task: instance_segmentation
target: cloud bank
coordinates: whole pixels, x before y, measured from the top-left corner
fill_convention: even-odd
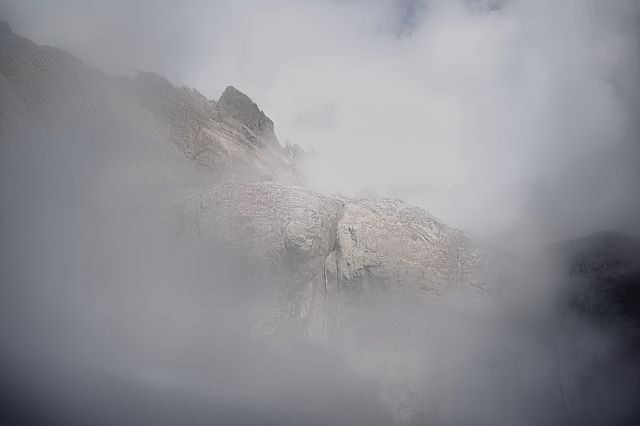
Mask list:
[[[543,2],[527,0],[501,1],[417,1],[413,0],[229,2],[152,2],[139,0],[131,2],[32,2],[11,2],[3,7],[16,30],[36,40],[69,49],[90,63],[116,74],[132,74],[137,70],[156,70],[177,83],[195,87],[213,99],[230,83],[248,93],[274,119],[279,139],[317,150],[318,158],[307,170],[314,185],[323,190],[405,197],[460,227],[497,237],[519,230],[528,235],[557,236],[560,229],[567,236],[610,227],[637,234],[639,205],[636,184],[638,90],[633,83],[638,77],[638,3],[632,0]]]

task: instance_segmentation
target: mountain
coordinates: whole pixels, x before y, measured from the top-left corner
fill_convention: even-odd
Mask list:
[[[256,258],[277,266],[273,272],[280,278],[278,311],[282,320],[310,318],[308,333],[315,334],[327,320],[322,299],[356,300],[362,296],[386,292],[422,297],[433,297],[466,288],[485,294],[488,284],[480,279],[485,258],[480,245],[461,232],[450,228],[423,210],[390,200],[350,200],[316,193],[298,185],[303,181],[294,160],[306,156],[298,145],[279,145],[272,120],[246,95],[229,85],[217,101],[207,99],[195,89],[175,86],[158,74],[145,72],[132,79],[108,76],[85,65],[72,55],[57,49],[38,45],[13,33],[7,23],[2,23],[0,50],[2,132],[8,134],[20,124],[90,121],[97,115],[115,128],[125,121],[157,142],[175,148],[196,166],[208,173],[214,186],[208,189],[187,189],[198,194],[187,197],[183,214],[189,218],[183,228],[195,227],[197,237],[220,238],[228,232],[227,241],[248,245],[248,252],[257,254]]]
[[[323,194],[305,187],[299,165],[306,155],[297,145],[279,143],[272,120],[246,95],[230,85],[217,100],[208,99],[193,88],[177,87],[160,75],[144,71],[134,78],[112,77],[90,67],[63,50],[37,45],[0,23],[0,240],[1,304],[0,339],[7,350],[0,355],[0,385],[9,392],[33,377],[34,394],[67,409],[83,425],[94,419],[94,407],[115,416],[114,424],[173,424],[176,412],[184,423],[308,424],[291,416],[319,419],[314,424],[541,424],[591,424],[603,388],[622,395],[607,419],[637,418],[629,393],[637,383],[637,362],[592,335],[592,327],[618,330],[624,344],[638,336],[639,242],[617,233],[602,233],[544,248],[563,268],[558,285],[567,296],[557,316],[525,290],[515,313],[508,302],[510,278],[505,265],[514,259],[420,209],[398,200]],[[587,331],[565,328],[564,316],[578,318]],[[535,284],[546,277],[544,263],[527,278]],[[305,414],[292,409],[290,399],[299,402]],[[355,409],[366,401],[369,405],[365,416]],[[87,379],[85,369],[100,377]]]
[[[195,275],[208,293],[220,287],[226,263],[220,253],[252,266],[263,266],[268,275],[250,284],[245,299],[265,291],[268,296],[251,320],[254,337],[295,338],[324,343],[377,334],[380,315],[369,307],[389,298],[412,305],[420,313],[423,305],[444,296],[464,292],[484,297],[491,293],[493,252],[467,234],[446,225],[427,212],[397,200],[353,199],[318,193],[306,187],[297,163],[307,155],[296,145],[280,146],[273,123],[247,95],[229,86],[218,100],[210,100],[194,89],[175,86],[156,73],[140,73],[134,78],[112,77],[90,67],[66,52],[34,43],[13,33],[5,22],[0,30],[0,130],[3,142],[0,174],[2,182],[22,182],[1,187],[1,224],[7,231],[1,249],[22,261],[28,259],[37,265],[12,272],[16,276],[41,269],[38,264],[54,265],[41,279],[64,300],[100,282],[118,303],[102,302],[86,311],[118,311],[118,318],[134,318],[126,329],[115,328],[130,342],[129,329],[138,325],[138,308],[126,316],[125,307],[143,305],[165,286],[179,285],[182,297],[188,296]],[[353,366],[373,354],[380,357],[369,369],[382,380],[404,389],[402,380],[387,375],[380,361],[398,370],[407,359],[393,358],[379,348],[353,351]],[[405,393],[394,390],[385,398],[401,405],[406,413]],[[118,264],[110,270],[125,276],[110,282],[100,264]],[[221,310],[221,291],[202,311]],[[19,264],[2,258],[6,275]],[[184,243],[197,252],[185,257],[178,248]],[[210,256],[191,268],[179,269],[179,264],[191,265],[193,259]],[[175,275],[174,267],[183,272],[167,285],[164,277]],[[196,249],[210,241],[221,250]],[[190,303],[188,318],[203,301]],[[91,323],[81,316],[71,324]],[[206,314],[202,322],[217,326]],[[13,300],[7,287],[3,300]],[[24,307],[36,303],[25,296]],[[217,266],[199,274],[209,263]],[[231,283],[241,280],[229,273]]]
[[[116,115],[146,130],[153,137],[174,146],[196,165],[209,171],[218,179],[253,180],[270,179],[299,184],[301,179],[291,158],[277,140],[273,123],[249,97],[232,87],[228,87],[217,102],[206,98],[196,90],[184,87],[176,87],[163,77],[154,73],[139,73],[135,79],[111,77],[87,66],[67,52],[47,46],[40,46],[14,33],[4,20],[0,25],[0,133],[5,141],[16,137],[15,133],[21,129],[42,121],[47,123],[76,119],[91,113],[97,116]]]
[[[285,150],[279,143],[275,134],[273,122],[257,106],[248,96],[229,85],[217,101],[209,100],[193,89],[175,87],[162,76],[152,73],[141,73],[133,80],[120,79],[119,83],[134,95],[134,101],[150,114],[156,126],[164,131],[166,135],[193,163],[214,173],[220,178],[228,178],[238,180],[260,180],[269,179],[292,183],[300,182],[300,178],[293,163]]]

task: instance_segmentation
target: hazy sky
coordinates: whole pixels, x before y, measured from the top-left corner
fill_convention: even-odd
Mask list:
[[[636,0],[495,1],[483,0],[438,0],[212,1],[52,1],[21,0],[7,3],[3,0],[3,13],[15,30],[39,42],[64,47],[94,66],[115,74],[134,75],[136,70],[155,70],[177,83],[192,86],[214,100],[229,83],[248,93],[274,121],[281,143],[287,141],[318,150],[318,160],[309,169],[315,185],[325,190],[356,193],[366,187],[378,195],[398,195],[429,208],[460,227],[478,228],[468,213],[471,208],[485,226],[509,229],[522,221],[543,222],[571,233],[606,227],[635,230],[639,203],[636,189],[637,130],[632,125],[638,98],[634,82],[637,76],[638,4]],[[436,202],[424,194],[452,187],[459,201]]]

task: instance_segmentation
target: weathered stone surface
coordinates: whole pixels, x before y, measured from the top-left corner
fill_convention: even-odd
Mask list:
[[[490,286],[484,279],[485,258],[481,248],[463,233],[448,227],[421,209],[410,207],[400,201],[382,200],[351,200],[322,195],[306,189],[272,182],[250,183],[227,183],[216,185],[204,193],[190,196],[186,204],[183,227],[187,233],[203,238],[213,238],[245,247],[252,258],[271,266],[278,285],[276,292],[277,306],[282,321],[304,320],[308,337],[319,337],[348,325],[342,318],[342,312],[373,296],[384,294],[419,299],[470,289],[478,293],[486,293]]]
[[[246,126],[249,130],[260,136],[265,143],[272,148],[281,150],[283,148],[278,144],[274,129],[274,124],[272,121],[249,97],[232,86],[228,86],[219,98],[217,105],[220,110],[225,112],[230,117],[236,120],[242,125]]]
[[[244,249],[252,260],[270,265],[276,285],[274,297],[278,318],[274,322],[280,324],[292,319],[302,319],[313,321],[325,299],[324,273],[325,261],[334,248],[337,223],[342,206],[342,201],[298,187],[269,182],[255,184],[226,182],[214,186],[202,194],[193,195],[187,200],[183,221],[183,228],[186,234],[204,238],[213,238]]]
[[[445,293],[474,286],[478,291],[486,291],[477,274],[483,268],[484,258],[479,246],[460,231],[450,228],[420,208],[411,207],[398,200],[364,200],[346,202],[337,231],[338,246],[340,251],[338,267],[342,291],[356,298],[363,292],[409,292],[416,295],[437,296]]]

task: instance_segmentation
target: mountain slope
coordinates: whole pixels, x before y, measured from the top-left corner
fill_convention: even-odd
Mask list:
[[[217,102],[207,99],[194,89],[174,86],[163,77],[153,73],[141,73],[134,79],[110,77],[83,64],[80,60],[61,50],[36,44],[13,33],[5,21],[0,26],[0,133],[4,142],[19,138],[15,134],[38,123],[71,123],[83,121],[92,114],[91,118],[116,115],[144,129],[153,137],[172,144],[196,165],[211,172],[216,179],[255,180],[271,179],[294,183],[301,181],[293,162],[277,139],[272,121],[245,95],[229,86]]]

